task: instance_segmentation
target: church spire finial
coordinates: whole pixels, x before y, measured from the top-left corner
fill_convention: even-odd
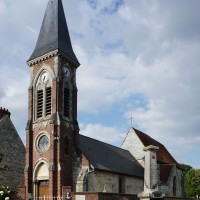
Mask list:
[[[48,53],[52,52],[56,50],[61,51],[65,55],[71,59],[76,63],[79,64],[79,63],[73,51],[70,38],[66,20],[63,7],[62,2],[61,0],[49,0],[47,6],[40,32],[35,49],[32,54],[28,61],[34,60],[35,59]]]

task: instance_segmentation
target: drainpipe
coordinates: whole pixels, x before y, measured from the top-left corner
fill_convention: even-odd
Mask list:
[[[93,170],[88,170],[90,171],[86,172],[86,177],[85,175],[86,179],[86,191],[88,191],[88,174],[89,174],[95,171],[94,167],[90,164],[90,168]]]

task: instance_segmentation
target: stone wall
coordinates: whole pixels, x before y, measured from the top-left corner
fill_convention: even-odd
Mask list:
[[[184,179],[183,175],[182,170],[179,169],[174,166],[171,172],[169,179],[167,183],[160,188],[163,190],[167,190],[167,191],[166,196],[173,197],[171,196],[175,196],[173,193],[173,183],[174,185],[173,180],[175,176],[176,178],[176,193],[176,197],[183,197],[184,195]],[[166,191],[161,191],[164,193],[166,192]]]
[[[143,145],[138,137],[135,132],[134,129],[131,128],[128,133],[122,145],[121,146],[122,149],[125,149],[129,151],[144,168],[144,159],[143,161],[144,155],[144,150],[143,152],[144,145]]]
[[[7,170],[5,171],[0,171],[0,185],[6,185],[10,186],[12,190],[15,190],[17,186],[22,185],[24,185],[24,180],[23,176],[24,172],[25,152],[25,147],[20,138],[17,132],[8,115],[4,115],[0,122],[0,136],[1,140],[0,149],[0,153],[3,154],[3,159],[1,165],[3,166],[7,165]]]
[[[89,173],[87,179],[88,191],[97,192],[119,193],[130,194],[137,194],[143,191],[143,179],[121,175],[116,174],[112,173],[103,172],[99,171],[95,171],[91,173]],[[120,187],[121,185],[121,189]]]
[[[77,156],[75,160],[74,161],[74,165],[73,169],[76,176],[74,176],[74,183],[76,190],[76,192],[103,192],[116,193],[133,194],[137,194],[143,191],[143,180],[144,179],[140,178],[117,174],[110,172],[103,171],[97,170],[91,168],[89,163],[85,156],[82,154],[78,156]]]
[[[171,165],[174,165],[173,169],[171,173],[167,182],[161,185],[159,185],[159,189],[160,188],[162,193],[163,193],[167,196],[174,196],[173,187],[173,179],[175,176],[177,181],[176,188],[176,197],[183,197],[184,195],[184,180],[182,170],[178,168],[177,167],[176,165],[172,163]],[[121,147],[122,148],[128,150],[136,159],[141,165],[142,166],[144,167],[145,164],[143,159],[141,158],[144,158],[145,154],[143,150],[144,146],[133,129],[131,128],[128,133]],[[157,165],[158,169],[158,177],[160,181],[160,168],[159,164]]]

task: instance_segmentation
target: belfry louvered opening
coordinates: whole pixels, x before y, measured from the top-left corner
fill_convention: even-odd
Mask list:
[[[46,88],[46,115],[51,115],[51,87],[47,87],[49,88]]]
[[[37,93],[37,118],[38,118],[42,117],[43,111],[43,90],[38,90]]]
[[[68,88],[64,88],[64,116],[66,117],[70,117],[70,89]]]

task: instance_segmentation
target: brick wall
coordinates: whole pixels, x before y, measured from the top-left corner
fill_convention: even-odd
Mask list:
[[[62,186],[71,186],[73,191],[72,171],[73,163],[72,164],[73,152],[73,146],[75,142],[75,135],[77,132],[75,128],[74,121],[76,121],[77,113],[77,93],[75,80],[75,76],[69,77],[69,81],[71,85],[72,92],[71,103],[71,117],[67,120],[63,115],[63,94],[64,74],[62,67],[68,63],[70,66],[74,74],[76,73],[76,69],[70,61],[58,55],[48,58],[42,62],[38,62],[31,66],[31,84],[29,90],[29,118],[30,124],[27,128],[26,136],[27,140],[26,166],[27,170],[25,176],[25,183],[27,186],[27,193],[33,193],[33,183],[35,179],[37,179],[37,168],[42,161],[45,159],[45,164],[50,168],[49,177],[49,195],[54,196],[62,196]],[[44,84],[50,85],[52,89],[52,114],[48,116],[44,116],[37,119],[36,112],[36,106],[37,102],[36,93],[38,87],[47,87]],[[41,134],[45,134],[49,137],[50,145],[46,152],[39,152],[36,145]],[[41,83],[40,76],[44,71],[48,73],[49,77],[49,82],[45,83]],[[68,154],[65,153],[66,144],[65,141],[66,136],[69,139]]]
[[[104,193],[99,193],[99,200],[139,200],[139,197],[138,199],[137,195],[120,194]]]
[[[87,192],[89,193],[72,193],[72,200],[76,200],[78,197],[79,196],[85,196],[85,200],[98,200],[98,193],[91,193]]]
[[[26,198],[26,187],[25,186],[23,187],[17,187],[16,191],[11,193],[10,200],[25,200]]]
[[[177,197],[178,198],[174,197],[164,197],[163,200],[196,200],[193,198],[187,198],[179,197],[181,198]]]
[[[104,193],[86,192],[72,192],[71,195],[71,200],[77,200],[79,196],[80,197],[84,197],[85,199],[86,200],[141,200],[136,196],[138,195],[119,194],[109,193]],[[25,187],[19,187],[16,192],[11,194],[11,200],[24,200],[26,199],[25,194]],[[166,197],[164,198],[151,198],[151,200],[196,200],[193,198],[180,198],[170,197]],[[66,192],[69,191],[70,193],[71,188],[66,186],[66,188],[64,185],[63,190],[63,195],[64,199],[66,196]]]
[[[108,193],[96,193],[88,192],[86,193],[72,193],[72,200],[77,200],[79,196],[85,197],[85,200],[139,200],[139,198],[135,195],[120,194]]]

